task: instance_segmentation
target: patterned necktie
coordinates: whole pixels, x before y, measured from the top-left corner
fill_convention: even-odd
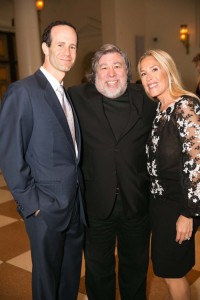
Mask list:
[[[65,96],[65,93],[62,85],[60,85],[57,89],[59,99],[64,112],[69,126],[73,142],[75,147],[76,154],[76,156],[78,152],[77,149],[77,145],[75,137],[75,132],[74,119],[72,109],[70,104],[68,100]]]

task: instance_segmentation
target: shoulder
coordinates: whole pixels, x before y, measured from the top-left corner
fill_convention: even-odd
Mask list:
[[[71,93],[86,93],[96,90],[95,85],[90,83],[83,83],[79,85],[75,85],[68,88],[68,92]]]
[[[19,90],[25,88],[23,89],[27,88],[31,88],[32,84],[37,81],[37,76],[41,76],[40,79],[40,81],[43,76],[44,78],[44,76],[41,71],[38,70],[37,72],[20,80],[18,80],[12,83],[8,86],[8,90],[11,89],[15,89]]]
[[[9,85],[4,95],[3,99],[3,103],[6,102],[7,104],[17,102],[18,104],[18,106],[21,102],[23,106],[24,105],[23,103],[25,102],[33,96],[35,92],[36,88],[35,89],[36,85],[35,83],[37,82],[35,75],[36,74],[33,74],[23,79],[15,81]]]
[[[154,103],[155,102],[151,100],[147,95],[142,85],[142,84],[129,83],[128,85],[128,89],[129,93],[133,96],[133,95],[143,97],[145,101],[149,101]]]
[[[179,109],[180,109],[184,111],[190,109],[188,110],[193,110],[197,112],[199,115],[200,113],[200,99],[186,95],[184,95],[176,102],[175,106],[177,111]]]
[[[128,87],[129,94],[133,102],[134,103],[138,103],[138,105],[144,105],[145,107],[149,107],[155,110],[158,104],[158,102],[156,101],[154,101],[148,97],[142,85],[143,84],[138,84],[130,83],[129,82]]]
[[[131,92],[137,95],[141,95],[145,97],[146,98],[148,98],[142,85],[143,84],[128,83],[128,88],[129,92]]]
[[[189,96],[183,95],[175,104],[174,111],[174,115],[178,123],[182,122],[181,125],[186,126],[190,123],[196,124],[200,124],[200,102],[197,98]],[[185,120],[184,122],[182,121]]]
[[[69,89],[67,90],[74,104],[75,103],[77,102],[79,104],[80,102],[87,101],[87,102],[96,98],[98,98],[100,97],[100,93],[97,90],[94,84],[88,83],[85,83],[78,85],[67,88]]]
[[[24,78],[26,79],[18,80],[16,81],[11,83],[8,87],[4,96],[4,99],[6,99],[10,97],[16,98],[17,99],[20,94],[21,96],[21,94],[26,92],[27,86],[27,78]]]

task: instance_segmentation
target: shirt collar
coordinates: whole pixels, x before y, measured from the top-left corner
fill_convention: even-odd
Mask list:
[[[63,82],[60,83],[55,77],[51,74],[42,66],[41,65],[40,70],[44,75],[51,85],[55,92],[57,90],[60,85],[64,86],[63,85]]]

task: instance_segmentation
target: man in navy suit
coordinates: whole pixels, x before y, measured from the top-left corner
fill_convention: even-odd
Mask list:
[[[79,285],[82,255],[83,236],[85,219],[82,198],[82,180],[79,166],[80,150],[80,134],[78,122],[68,94],[62,90],[62,84],[65,73],[69,71],[75,62],[77,49],[77,35],[75,27],[66,21],[57,21],[50,24],[44,31],[42,38],[42,47],[45,57],[43,66],[33,75],[11,84],[6,92],[0,116],[0,167],[10,190],[17,204],[17,208],[24,221],[30,241],[33,268],[32,273],[33,300],[73,300],[77,299]],[[66,103],[71,111],[71,125],[64,112]],[[64,93],[60,97],[59,89]]]
[[[101,47],[94,55],[92,62],[92,69],[88,77],[89,82],[69,89],[70,94],[79,119],[83,143],[82,168],[85,181],[85,193],[89,227],[86,230],[85,256],[86,262],[86,287],[89,300],[115,300],[116,285],[115,264],[115,246],[117,241],[118,259],[118,275],[121,300],[146,300],[146,281],[149,253],[149,242],[150,232],[148,216],[149,186],[149,177],[147,173],[147,166],[145,150],[145,146],[155,114],[155,104],[146,95],[141,85],[130,83],[131,75],[131,67],[127,55],[115,45],[107,44]]]

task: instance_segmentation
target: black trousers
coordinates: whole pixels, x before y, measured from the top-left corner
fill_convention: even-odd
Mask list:
[[[117,196],[114,208],[109,218],[103,220],[89,217],[89,226],[86,230],[85,257],[86,265],[86,289],[89,300],[115,300],[116,280],[115,247],[117,242],[118,260],[118,277],[121,300],[146,300],[146,281],[149,258],[149,247],[150,233],[149,220],[148,216],[138,217],[131,219],[126,219],[123,213],[121,201],[119,196]]]

